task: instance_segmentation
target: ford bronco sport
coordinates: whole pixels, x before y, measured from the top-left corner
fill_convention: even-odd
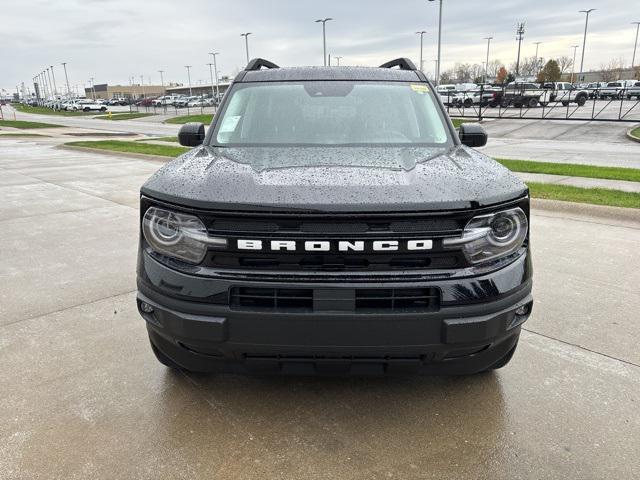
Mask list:
[[[141,187],[141,199],[137,305],[146,323],[153,352],[164,365],[189,371],[300,374],[468,374],[499,368],[512,359],[523,324],[532,310],[532,267],[529,246],[529,199],[527,187],[507,169],[471,147],[482,147],[488,138],[480,124],[464,124],[456,131],[430,81],[407,59],[396,59],[377,68],[351,67],[281,68],[264,59],[254,59],[235,78],[206,134],[203,124],[186,124],[179,132],[180,143],[195,148],[164,166]]]

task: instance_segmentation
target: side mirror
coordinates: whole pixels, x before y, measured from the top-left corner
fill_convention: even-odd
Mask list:
[[[193,147],[200,145],[203,143],[205,136],[205,128],[203,123],[188,123],[182,126],[179,131],[178,136],[179,143],[184,146]]]
[[[487,133],[481,125],[476,123],[462,123],[459,128],[459,138],[464,145],[471,147],[481,147],[486,145],[488,138]]]

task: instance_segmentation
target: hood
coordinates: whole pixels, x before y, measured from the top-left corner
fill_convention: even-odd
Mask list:
[[[401,147],[263,147],[229,148],[200,146],[160,168],[142,187],[141,194],[172,203],[203,209],[263,211],[289,210],[351,212],[364,211],[421,211],[469,208],[494,204],[514,199],[526,194],[527,187],[507,169],[490,158],[465,146],[446,148]]]

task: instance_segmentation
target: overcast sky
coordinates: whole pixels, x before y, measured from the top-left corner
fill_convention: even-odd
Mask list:
[[[47,66],[54,65],[58,88],[62,84],[63,74],[60,62],[66,61],[71,85],[83,86],[93,76],[96,83],[128,83],[130,76],[144,74],[144,82],[159,83],[158,69],[166,70],[165,81],[187,82],[185,65],[192,65],[192,84],[209,79],[207,52],[217,51],[220,74],[233,74],[245,64],[244,40],[239,33],[250,31],[250,55],[264,57],[284,66],[322,64],[321,25],[313,22],[317,18],[332,17],[336,20],[327,23],[327,50],[333,55],[343,56],[342,64],[375,66],[386,60],[406,55],[417,62],[420,48],[416,30],[426,30],[424,50],[425,71],[433,71],[436,55],[438,3],[424,0],[315,0],[242,0],[228,1],[206,0],[32,0],[26,3],[22,0],[0,0],[0,86],[12,91],[21,80],[27,82]],[[624,58],[630,65],[636,28],[630,22],[640,20],[637,0],[491,0],[486,2],[465,0],[444,0],[442,44],[443,70],[458,62],[480,63],[485,59],[486,43],[482,37],[493,36],[491,59],[499,59],[508,66],[516,57],[515,26],[520,21],[527,22],[522,56],[534,55],[536,41],[541,41],[540,56],[572,55],[571,45],[581,44],[585,17],[577,10],[597,7],[590,17],[584,70],[595,68],[613,58]]]

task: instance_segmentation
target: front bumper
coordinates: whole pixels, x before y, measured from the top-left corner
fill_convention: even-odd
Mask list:
[[[171,270],[143,253],[138,278],[138,309],[146,321],[151,341],[158,349],[180,366],[193,371],[220,371],[244,373],[349,374],[415,373],[422,374],[450,374],[473,373],[486,370],[509,352],[517,342],[521,326],[532,310],[530,255],[525,254],[504,268],[479,277],[388,283],[366,283],[369,288],[388,288],[400,285],[407,287],[438,287],[443,294],[440,309],[432,312],[387,312],[362,314],[353,312],[260,312],[231,309],[229,305],[207,303],[206,299],[213,293],[239,285],[264,286],[265,282],[243,282],[233,279],[195,277]],[[352,282],[328,283],[324,282],[311,287],[347,289],[364,285]],[[282,281],[274,285],[280,288],[296,288],[299,284]],[[153,312],[145,312],[140,308],[143,302],[152,307]],[[527,313],[517,314],[516,310],[524,306]]]

